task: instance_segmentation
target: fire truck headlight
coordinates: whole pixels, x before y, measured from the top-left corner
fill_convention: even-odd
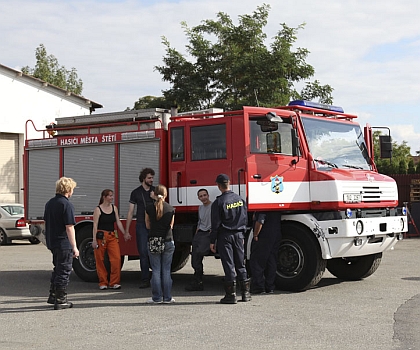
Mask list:
[[[353,214],[352,210],[348,208],[347,210],[346,208],[345,216],[346,214],[346,218],[351,218]]]
[[[363,222],[359,220],[358,222],[357,220],[356,227],[356,231],[358,235],[359,233],[359,235],[363,233],[364,227]]]
[[[405,223],[403,218],[401,218],[400,221],[400,231],[402,232],[403,231],[405,227]]]

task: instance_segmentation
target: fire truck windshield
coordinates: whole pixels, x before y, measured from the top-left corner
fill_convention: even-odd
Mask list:
[[[302,117],[302,121],[308,143],[309,149],[316,162],[318,169],[327,168],[332,168],[327,164],[334,164],[339,168],[371,170],[369,160],[364,157],[366,147],[362,131],[359,125],[342,122],[335,120],[330,120]]]

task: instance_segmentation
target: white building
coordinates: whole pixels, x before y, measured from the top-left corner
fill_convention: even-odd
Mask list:
[[[35,128],[43,129],[58,117],[88,115],[97,108],[102,108],[102,105],[40,80],[0,64],[0,202],[18,202],[23,203],[23,195],[22,191],[23,183],[23,153],[25,137],[34,138],[38,137]]]

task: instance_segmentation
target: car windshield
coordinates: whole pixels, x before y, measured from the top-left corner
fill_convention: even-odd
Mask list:
[[[19,205],[3,205],[2,208],[3,209],[11,215],[24,215],[24,207]]]
[[[359,125],[329,120],[321,120],[302,116],[302,120],[310,150],[317,165],[318,169],[322,168],[327,169],[337,168],[358,169],[370,170],[371,168],[367,154],[367,150],[362,131]]]

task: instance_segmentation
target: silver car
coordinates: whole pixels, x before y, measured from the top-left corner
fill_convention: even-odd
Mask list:
[[[31,234],[29,227],[24,218],[24,207],[22,204],[4,203],[0,203],[0,245],[4,245],[9,243],[13,240],[18,240],[27,239],[33,244],[38,244],[39,240]]]

